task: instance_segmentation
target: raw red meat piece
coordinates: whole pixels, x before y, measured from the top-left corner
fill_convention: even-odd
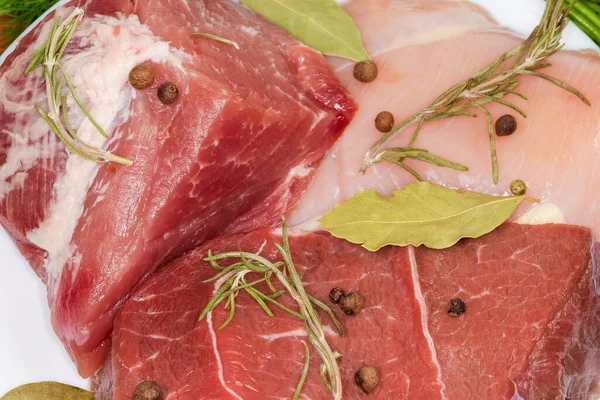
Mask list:
[[[27,233],[35,229],[48,217],[49,205],[53,200],[53,187],[60,175],[64,173],[67,154],[56,147],[61,147],[59,139],[53,135],[47,126],[37,123],[39,117],[33,107],[35,103],[43,104],[45,88],[38,76],[23,74],[24,70],[31,58],[31,53],[37,49],[35,43],[41,30],[41,26],[20,40],[16,50],[10,54],[0,68],[3,81],[0,85],[0,179],[0,223],[15,242],[40,278],[46,280],[47,274],[44,265],[44,259],[47,255],[45,250],[38,247],[27,238]],[[106,0],[94,2],[88,5],[86,11],[91,14],[99,14],[111,15],[117,12],[127,13],[133,8],[130,0]],[[26,146],[14,159],[9,157],[11,151],[19,144]],[[87,3],[83,0],[70,2],[71,6]],[[20,163],[16,169],[9,164]],[[45,21],[52,19],[51,15]]]
[[[357,290],[365,297],[365,309],[352,318],[335,311],[346,330],[346,338],[338,338],[327,316],[322,315],[331,345],[344,355],[340,364],[345,398],[402,399],[511,399],[587,399],[598,390],[596,386],[600,344],[599,304],[596,288],[599,263],[598,248],[592,262],[592,239],[589,229],[562,225],[537,226],[506,224],[483,238],[464,240],[450,249],[441,251],[418,248],[385,248],[375,254],[323,233],[298,234],[290,237],[293,258],[303,277],[308,292],[325,301],[332,287]],[[259,251],[273,260],[277,257],[272,244],[282,239],[272,231],[263,229],[250,234],[217,238],[163,268],[128,299],[116,319],[111,357],[96,381],[98,399],[129,399],[141,379],[157,380],[167,396],[179,399],[270,399],[291,398],[303,367],[305,331],[299,319],[274,309],[275,318],[269,318],[247,294],[238,295],[235,319],[224,329],[217,330],[228,314],[221,305],[205,321],[196,320],[215,290],[215,283],[201,283],[216,273],[203,260],[209,248],[216,252],[232,250]],[[353,382],[354,372],[365,363],[380,370],[381,384],[367,398]],[[319,380],[319,359],[313,352],[309,375],[302,393],[312,399],[332,398]],[[457,319],[447,316],[447,301],[455,296],[466,302],[467,312]],[[282,296],[281,300],[293,307],[293,301]]]
[[[110,151],[135,162],[130,168],[110,163],[89,171],[68,165],[73,161],[33,108],[34,103],[47,104],[39,71],[23,76],[23,70],[42,41],[33,42],[51,23],[42,24],[24,39],[14,56],[1,69],[0,93],[15,103],[0,103],[0,120],[5,128],[0,133],[0,178],[6,179],[0,187],[0,221],[47,285],[54,327],[84,377],[90,375],[103,363],[114,316],[127,294],[159,265],[222,233],[250,230],[277,222],[281,215],[295,206],[324,155],[354,115],[355,105],[333,74],[324,58],[248,9],[228,0],[131,1],[97,1],[77,2],[86,9],[86,15],[63,60],[89,110],[104,119],[111,138],[103,145]],[[148,62],[156,68],[156,84],[144,91],[134,91],[126,81],[129,70],[139,62]],[[157,86],[166,81],[172,81],[179,87],[180,99],[171,106],[162,105],[156,97]],[[193,32],[207,32],[236,41],[240,49],[211,39],[190,37]],[[72,119],[79,134],[89,127],[80,117]],[[61,8],[58,12],[65,17],[73,9]]]

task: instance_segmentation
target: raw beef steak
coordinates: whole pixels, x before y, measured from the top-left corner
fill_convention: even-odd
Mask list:
[[[366,301],[363,311],[352,317],[335,310],[346,331],[345,339],[337,336],[326,315],[322,315],[331,346],[342,353],[341,369],[345,399],[511,399],[587,399],[598,391],[596,384],[600,355],[600,318],[596,281],[600,260],[591,256],[592,237],[588,229],[563,225],[528,225],[506,224],[483,238],[466,240],[449,249],[440,251],[421,248],[385,248],[375,254],[323,233],[293,234],[290,240],[293,257],[309,293],[325,301],[333,286],[360,292]],[[112,356],[96,381],[98,399],[130,399],[141,379],[158,381],[167,398],[188,399],[272,399],[291,398],[303,369],[305,331],[302,321],[276,308],[272,319],[245,293],[238,295],[235,319],[221,331],[217,328],[228,316],[222,305],[200,323],[198,317],[215,291],[215,283],[202,283],[217,272],[203,261],[209,249],[216,253],[226,251],[257,251],[274,261],[278,257],[272,245],[282,239],[271,230],[263,229],[250,234],[216,238],[163,268],[126,301],[114,324]],[[313,350],[309,373],[301,399],[331,399],[318,376],[320,361]],[[382,381],[368,397],[354,383],[355,371],[365,364],[377,367]],[[468,308],[461,317],[448,316],[448,300],[460,297]],[[293,301],[286,295],[278,299],[293,307]]]
[[[54,14],[23,39],[16,51],[0,69],[0,221],[47,286],[54,328],[84,376],[89,376],[104,362],[114,315],[129,292],[158,265],[223,232],[245,231],[277,222],[281,215],[295,206],[323,156],[353,116],[355,105],[322,56],[244,7],[228,0],[94,1],[73,2],[55,13],[66,18],[79,4],[87,13],[62,61],[84,103],[111,137],[105,141],[72,103],[69,108],[70,118],[80,138],[134,162],[130,168],[112,163],[99,165],[67,152],[35,110],[34,104],[47,105],[40,69],[26,76],[23,72],[33,54],[47,38]],[[148,90],[136,91],[127,83],[129,71],[140,62],[155,67],[156,81]],[[159,84],[169,81],[177,84],[180,99],[172,105],[161,104],[156,95]],[[205,38],[190,36],[196,32],[209,33],[235,41],[239,47]]]

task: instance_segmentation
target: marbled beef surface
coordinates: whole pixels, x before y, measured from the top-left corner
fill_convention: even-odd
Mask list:
[[[426,400],[505,399],[588,399],[598,394],[597,377],[600,364],[600,305],[597,291],[600,254],[593,246],[589,229],[564,225],[527,225],[507,224],[482,238],[463,240],[448,250],[388,247],[374,253],[324,233],[298,233],[290,236],[291,253],[308,292],[332,306],[345,329],[345,338],[340,338],[325,313],[321,314],[332,349],[340,351],[344,399]],[[160,384],[166,399],[191,400],[243,399],[248,400],[292,398],[304,364],[305,327],[301,320],[272,306],[275,317],[271,318],[244,292],[237,297],[235,319],[222,330],[217,329],[230,313],[221,305],[203,321],[197,319],[220,283],[202,283],[218,273],[202,260],[208,252],[241,251],[258,252],[273,261],[279,259],[273,244],[282,242],[279,234],[267,228],[249,234],[219,237],[165,266],[126,301],[116,319],[111,357],[97,380],[97,399],[130,400],[139,381],[150,379]],[[354,316],[346,316],[329,303],[328,294],[334,286],[361,293],[366,301],[363,311]],[[302,399],[324,400],[332,398],[319,379],[320,358],[312,351],[310,371],[302,393]],[[377,367],[382,381],[372,393],[366,396],[354,383],[354,372],[364,364]],[[468,310],[460,317],[448,317],[448,300],[462,298]],[[294,309],[294,301],[286,294],[278,299]]]

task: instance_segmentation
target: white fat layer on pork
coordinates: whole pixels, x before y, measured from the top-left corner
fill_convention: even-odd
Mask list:
[[[517,218],[514,222],[522,224],[538,225],[551,223],[560,224],[565,224],[566,222],[565,218],[560,208],[554,204],[550,203],[543,204],[539,204],[535,205],[524,214]]]
[[[417,265],[414,253],[414,247],[409,246],[408,251],[410,259],[411,269],[411,276],[413,280],[414,294],[419,308],[420,318],[423,334],[427,342],[428,347],[430,351],[432,361],[437,370],[437,380],[440,386],[440,394],[442,400],[447,400],[445,393],[446,386],[442,377],[441,367],[438,360],[436,348],[430,333],[428,323],[429,317],[428,312],[428,308],[421,290]]]
[[[94,147],[105,147],[120,136],[114,133],[120,125],[128,119],[131,99],[135,97],[135,92],[127,83],[129,72],[135,65],[148,61],[159,63],[169,63],[181,69],[188,56],[180,51],[172,49],[168,43],[154,36],[148,27],[140,23],[137,16],[99,17],[84,18],[73,41],[78,44],[77,51],[68,51],[63,58],[63,64],[80,97],[96,120],[112,137],[106,140],[70,101],[69,114],[80,138]],[[70,153],[63,173],[54,184],[54,200],[49,207],[47,217],[38,228],[27,234],[28,240],[49,252],[46,265],[49,279],[50,291],[60,276],[63,266],[72,253],[69,245],[78,221],[82,214],[86,195],[99,169],[99,164],[89,161]],[[32,118],[32,124],[44,123],[41,117]],[[99,187],[91,189],[101,191],[103,184],[99,182]],[[8,159],[13,159],[11,146]],[[52,22],[48,22],[45,31]]]
[[[207,325],[210,333],[213,350],[214,355],[217,362],[219,380],[223,388],[235,398],[235,399],[242,400],[244,399],[241,397],[227,386],[224,378],[223,365],[220,355],[218,347],[217,337],[212,320],[212,311],[207,313],[206,320]],[[215,284],[212,295],[214,296],[222,285],[236,272],[233,271],[225,275],[215,282]]]

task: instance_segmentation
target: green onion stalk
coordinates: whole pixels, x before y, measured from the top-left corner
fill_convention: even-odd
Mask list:
[[[32,23],[57,2],[57,0],[0,0],[0,51],[2,51],[7,47]]]
[[[596,44],[600,45],[600,0],[563,0],[563,7],[566,8],[573,4],[571,11],[568,16],[577,26],[593,40]]]

